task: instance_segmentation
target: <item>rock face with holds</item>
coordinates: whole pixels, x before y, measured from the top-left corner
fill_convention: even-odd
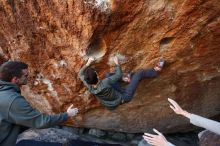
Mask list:
[[[101,129],[134,133],[147,131],[154,127],[163,132],[172,132],[192,129],[187,129],[189,122],[174,114],[168,106],[167,98],[170,97],[176,100],[185,110],[208,117],[213,117],[220,113],[219,97],[220,93],[220,44],[220,0],[157,0],[85,0],[51,1],[35,0],[31,1],[23,0],[18,1],[12,0],[1,0],[0,5],[0,61],[10,60],[21,60],[29,64],[30,74],[30,83],[22,89],[22,93],[33,106],[43,112],[50,113],[63,112],[72,103],[79,108],[80,114],[75,120],[71,120],[65,124],[80,127],[91,127]],[[90,95],[79,79],[77,74],[88,57],[95,57],[97,61],[94,65],[101,78],[113,68],[111,59],[113,55],[118,55],[124,71],[134,71],[143,68],[150,68],[162,57],[167,60],[167,65],[158,77],[141,81],[134,97],[131,102],[121,105],[117,109],[110,111],[101,106],[95,97]]]

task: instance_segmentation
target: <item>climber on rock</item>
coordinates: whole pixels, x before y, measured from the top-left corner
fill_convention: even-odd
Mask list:
[[[109,109],[113,109],[117,107],[119,105],[126,102],[129,102],[132,98],[133,97],[139,82],[141,79],[146,78],[156,77],[158,74],[162,69],[164,65],[165,61],[164,59],[160,59],[160,60],[154,68],[150,69],[141,70],[131,74],[127,74],[123,76],[122,70],[117,57],[114,57],[115,69],[115,73],[109,73],[105,79],[101,80],[99,80],[99,79],[96,72],[94,68],[90,67],[91,64],[94,60],[94,58],[89,58],[87,62],[81,69],[79,73],[79,76],[82,81],[87,88],[88,88],[89,92],[93,94],[101,103],[103,105]],[[121,87],[120,82],[124,81],[128,83],[128,84],[125,89]]]

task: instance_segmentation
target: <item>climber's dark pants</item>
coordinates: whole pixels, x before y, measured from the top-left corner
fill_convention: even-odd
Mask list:
[[[119,92],[123,94],[123,101],[126,102],[130,101],[134,95],[135,92],[137,87],[140,80],[144,78],[156,77],[158,74],[158,72],[153,69],[148,69],[144,70],[141,70],[137,72],[133,73],[133,76],[132,74],[130,82],[125,89],[121,87],[120,82],[115,82],[117,83],[112,84],[112,87]],[[110,73],[106,75],[108,76],[107,77],[111,76],[114,73]]]

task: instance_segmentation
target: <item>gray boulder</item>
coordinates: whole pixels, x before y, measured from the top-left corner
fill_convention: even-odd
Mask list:
[[[71,133],[67,131],[61,129],[53,128],[49,128],[45,129],[29,129],[25,131],[18,136],[17,143],[22,140],[32,140],[46,142],[53,142],[60,143],[64,144],[69,142],[78,138],[78,136]]]

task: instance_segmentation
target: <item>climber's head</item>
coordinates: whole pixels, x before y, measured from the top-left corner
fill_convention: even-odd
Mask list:
[[[98,79],[97,74],[94,68],[88,67],[84,70],[84,77],[85,81],[89,84],[94,85],[98,83]]]

